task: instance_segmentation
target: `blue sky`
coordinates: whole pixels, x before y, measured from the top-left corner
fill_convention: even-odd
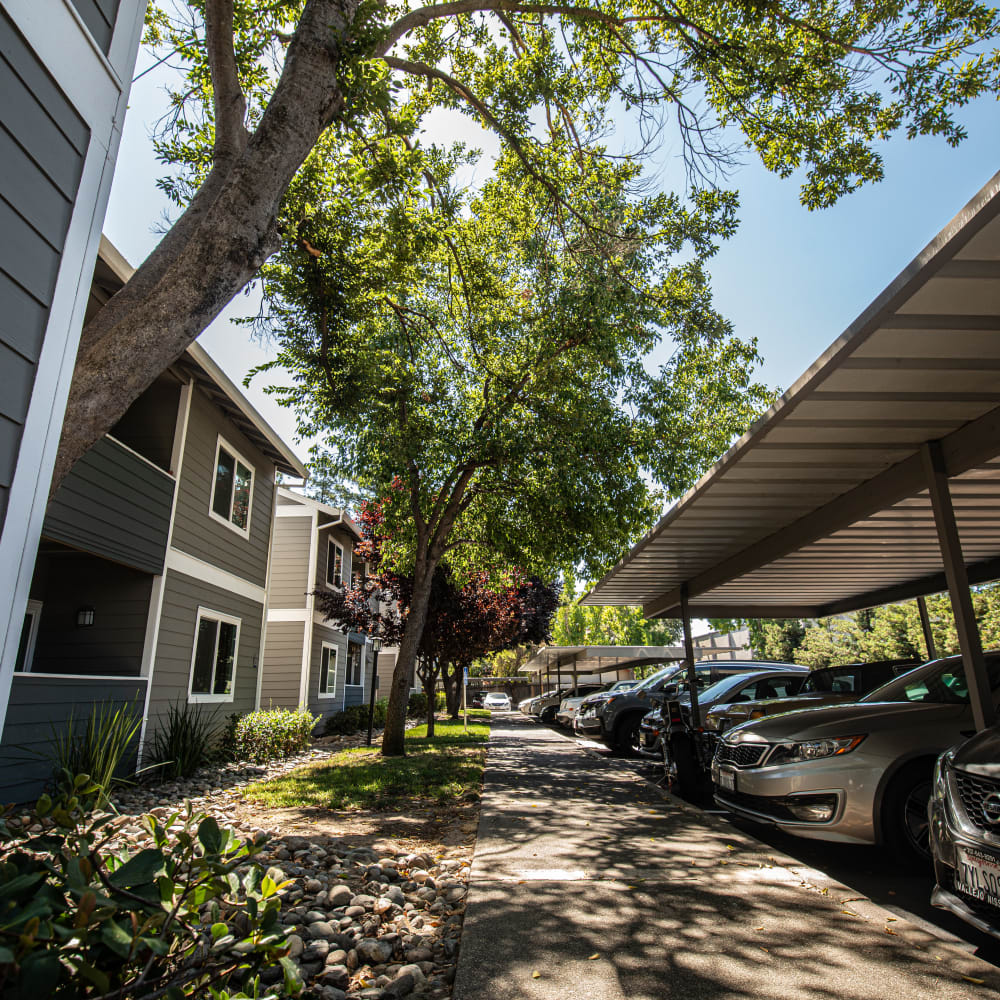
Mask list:
[[[796,179],[782,180],[768,173],[746,154],[746,162],[729,181],[741,193],[741,225],[738,234],[722,248],[711,266],[717,305],[743,338],[757,337],[764,362],[759,378],[786,389],[1000,167],[1000,133],[996,100],[977,101],[962,115],[971,135],[958,150],[932,139],[909,142],[901,138],[885,145],[886,180],[844,199],[833,208],[809,213],[799,203]],[[105,226],[107,236],[131,262],[138,265],[159,239],[153,229],[169,206],[154,184],[162,170],[153,157],[148,133],[166,108],[163,71],[153,71],[134,85]],[[230,325],[229,318],[253,312],[253,300],[240,296],[203,336],[201,342],[233,379],[239,383],[249,369],[267,357],[267,349],[251,341],[246,330]],[[294,420],[253,385],[247,395],[286,440],[294,443]],[[440,118],[431,137],[444,141],[469,134],[468,119]],[[657,153],[665,182],[679,175],[678,160],[668,145]],[[149,57],[140,53],[139,71],[150,63]]]

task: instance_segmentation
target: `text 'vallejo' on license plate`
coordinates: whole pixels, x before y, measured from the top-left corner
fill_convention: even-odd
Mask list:
[[[718,784],[723,790],[736,791],[736,773],[734,769],[720,767],[718,771]]]
[[[1000,858],[989,853],[970,848],[956,847],[955,888],[964,894],[1000,908]]]

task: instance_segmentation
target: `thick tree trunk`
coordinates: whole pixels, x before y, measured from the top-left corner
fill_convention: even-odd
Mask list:
[[[389,757],[405,755],[405,723],[409,680],[415,668],[418,650],[426,620],[431,592],[431,582],[437,563],[425,557],[418,559],[414,574],[414,585],[406,620],[405,630],[401,641],[391,683],[386,716],[386,723],[382,741],[382,755]]]
[[[446,705],[447,712],[452,719],[458,719],[461,707],[461,683],[463,668],[457,664],[447,664],[444,669]]]
[[[132,403],[182,353],[248,282],[280,244],[275,221],[288,184],[325,129],[344,111],[345,103],[337,81],[343,46],[359,0],[308,0],[290,45],[281,78],[257,128],[240,153],[216,165],[190,205],[135,274],[83,331],[51,488],[53,493],[79,458],[114,426]]]

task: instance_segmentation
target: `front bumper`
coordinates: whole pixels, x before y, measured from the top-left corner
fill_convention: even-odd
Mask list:
[[[599,737],[601,733],[601,722],[599,717],[595,715],[581,716],[578,714],[573,721],[573,728],[575,732],[583,736],[592,737]]]
[[[752,821],[772,825],[799,837],[856,844],[871,844],[876,842],[874,822],[874,783],[854,768],[845,769],[843,757],[781,766],[758,768],[722,768],[735,776],[735,788],[724,788],[719,763],[713,759],[711,770],[716,802],[722,807]],[[832,816],[826,821],[804,820],[796,816],[791,807],[833,802]]]
[[[984,852],[995,857],[1000,857],[1000,834],[983,831],[970,821],[962,805],[953,771],[948,767],[943,775],[938,773],[929,806],[930,841],[933,857],[936,883],[931,899],[932,906],[948,910],[970,925],[1000,940],[1000,908],[957,890],[955,877],[959,848],[968,852]]]

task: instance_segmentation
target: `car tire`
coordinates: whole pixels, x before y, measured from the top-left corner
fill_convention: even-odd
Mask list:
[[[640,746],[640,731],[642,718],[642,714],[634,714],[623,719],[615,728],[614,749],[619,755],[629,757],[638,757]]]
[[[700,789],[700,770],[689,737],[685,734],[673,736],[670,740],[669,753],[673,763],[674,776],[678,792],[683,798],[692,799],[696,797]],[[664,746],[664,760],[666,769],[667,750]]]
[[[544,723],[549,724],[554,721],[557,709],[553,705],[541,711],[540,716],[540,720]]]
[[[882,800],[881,819],[884,840],[891,850],[910,867],[928,868],[932,862],[929,839],[928,805],[932,788],[933,764],[929,761],[915,761],[906,765],[891,779]]]

